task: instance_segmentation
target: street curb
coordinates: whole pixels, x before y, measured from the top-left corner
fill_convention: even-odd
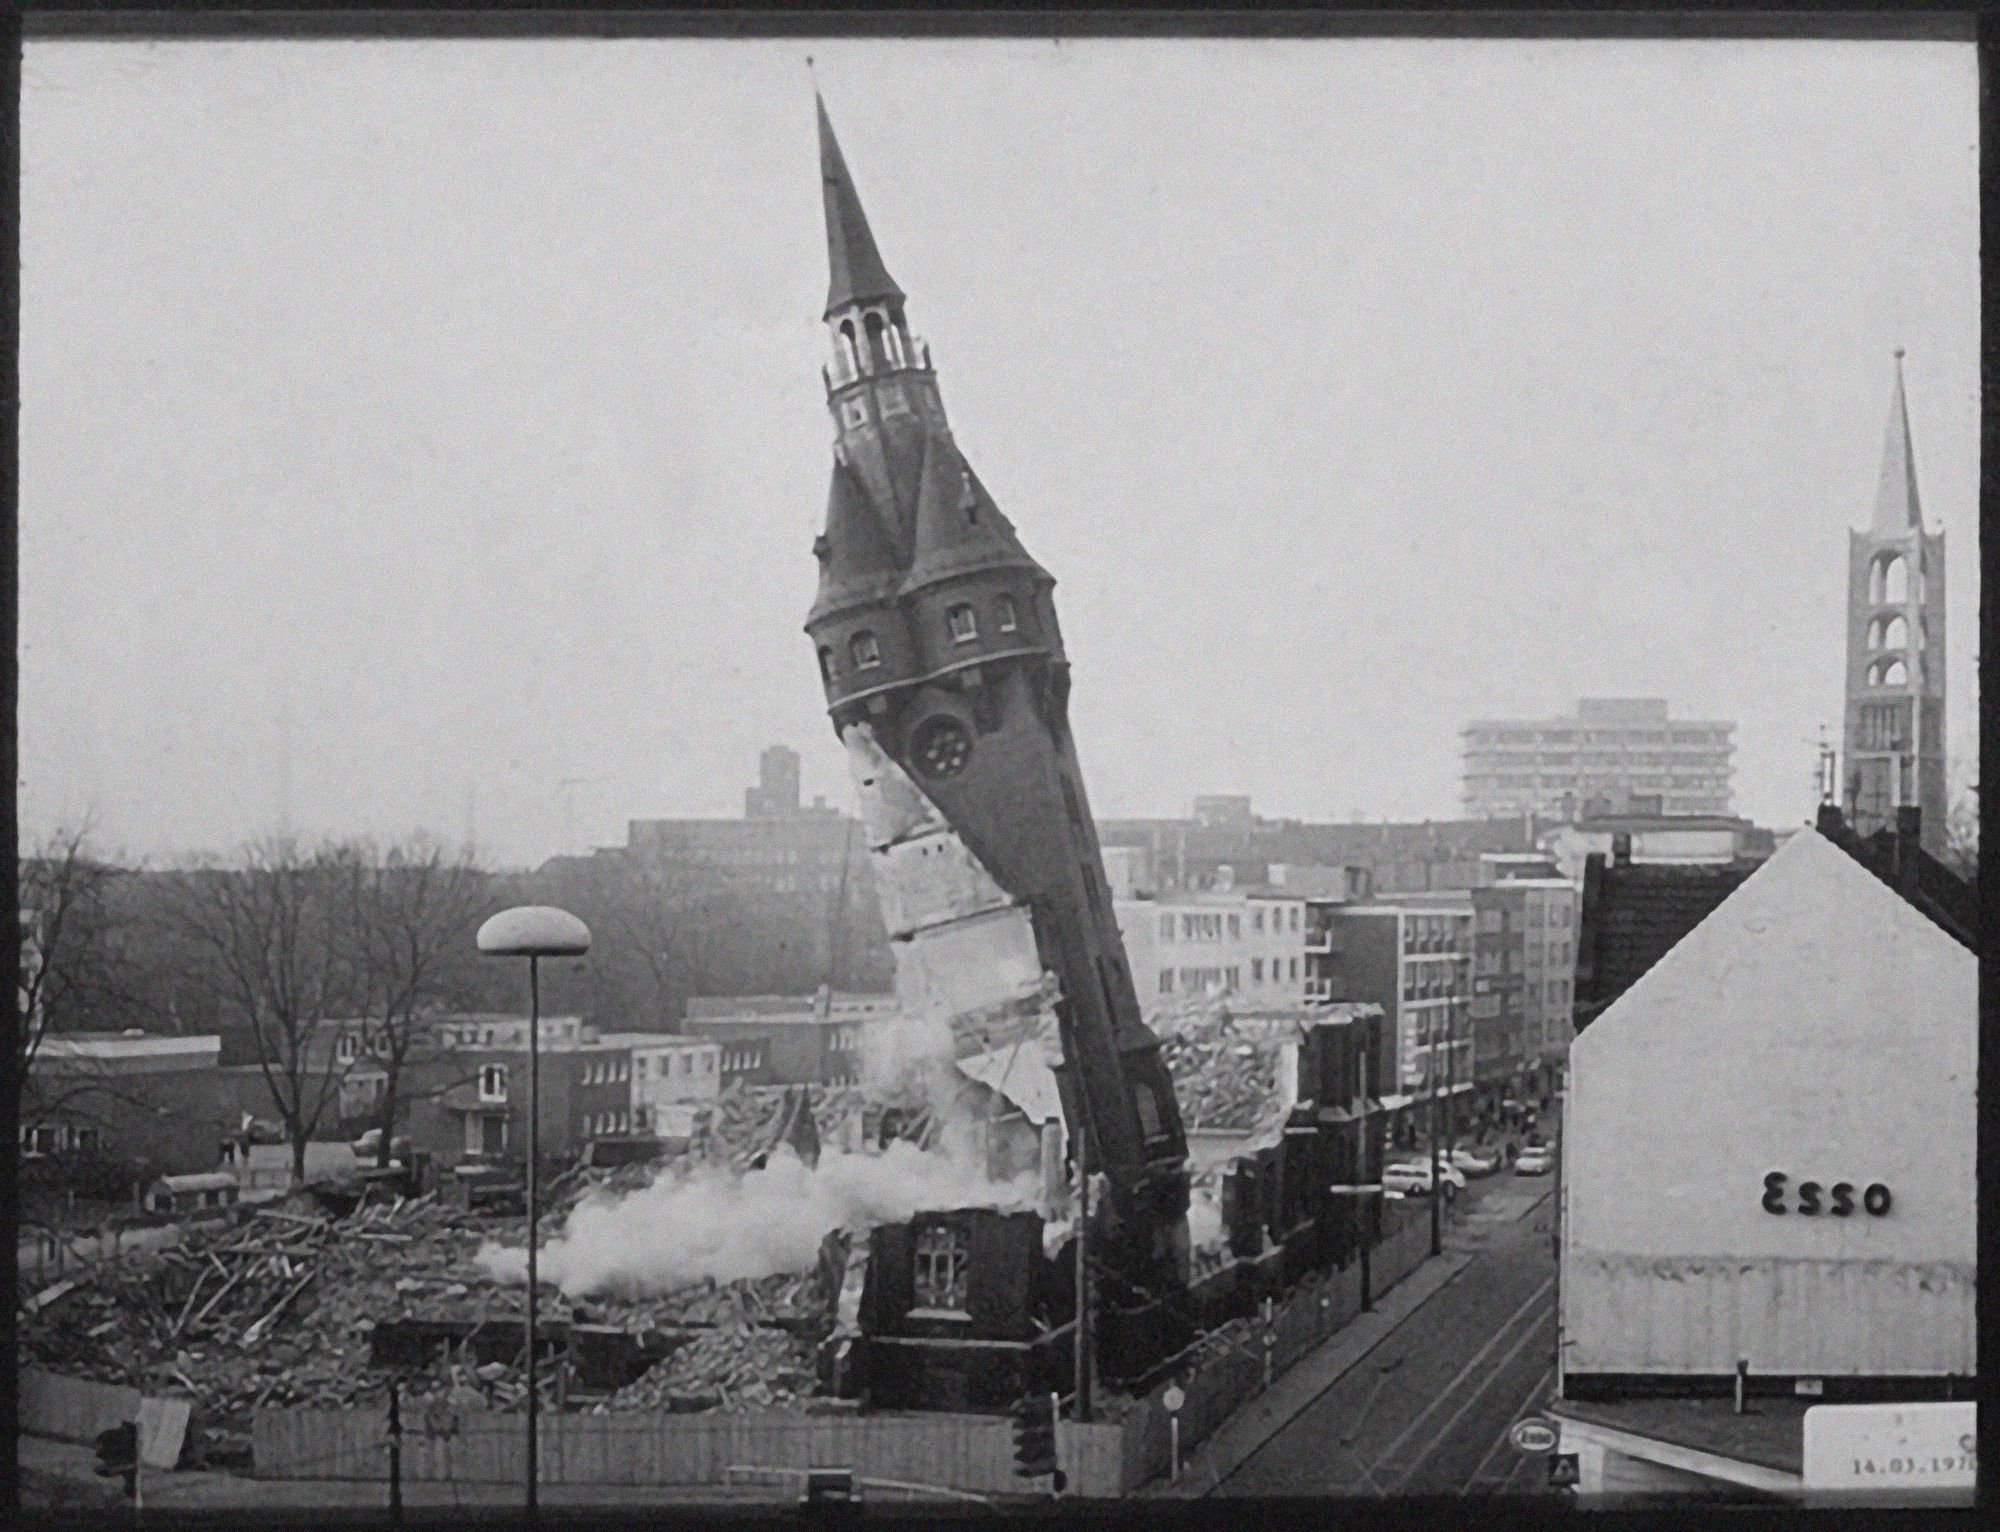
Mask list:
[[[1247,1403],[1184,1460],[1178,1479],[1158,1477],[1133,1492],[1139,1498],[1202,1498],[1351,1370],[1427,1301],[1459,1275],[1476,1258],[1477,1251],[1449,1251],[1427,1258],[1376,1302]],[[1553,1192],[1553,1186],[1507,1221],[1518,1222],[1534,1214]]]

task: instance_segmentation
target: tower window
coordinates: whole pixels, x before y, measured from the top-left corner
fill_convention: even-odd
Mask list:
[[[864,630],[855,634],[851,640],[850,649],[855,667],[862,669],[872,668],[881,666],[881,657],[878,640],[873,632]]]
[[[1901,554],[1891,553],[1879,557],[1874,563],[1871,573],[1871,600],[1880,603],[1904,603],[1909,597],[1909,581],[1907,560]]]
[[[842,406],[844,424],[849,427],[857,427],[866,426],[868,419],[867,405],[863,400],[857,398],[845,401]]]
[[[971,605],[962,604],[950,608],[947,614],[949,630],[953,641],[961,643],[973,641],[977,638],[976,618]]]
[[[834,666],[833,651],[830,646],[821,646],[818,650],[818,659],[823,681],[830,682],[834,679]]]
[[[1901,686],[1907,684],[1907,669],[1901,659],[1890,659],[1877,662],[1871,684],[1882,687]]]
[[[918,1306],[925,1309],[964,1312],[966,1308],[968,1284],[968,1252],[954,1230],[944,1225],[934,1225],[920,1234],[916,1254],[914,1285]]]
[[[1018,626],[1016,606],[1011,596],[1003,594],[996,598],[995,607],[997,629],[1002,632],[1015,632]]]

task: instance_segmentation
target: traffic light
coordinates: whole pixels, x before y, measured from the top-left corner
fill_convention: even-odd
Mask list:
[[[138,1462],[138,1426],[129,1421],[100,1433],[94,1441],[100,1464],[95,1473],[105,1477],[122,1476],[127,1499],[136,1499]]]
[[[1057,1472],[1054,1395],[1039,1392],[1026,1395],[1016,1402],[1013,1413],[1017,1463],[1016,1474],[1023,1477],[1039,1477]]]

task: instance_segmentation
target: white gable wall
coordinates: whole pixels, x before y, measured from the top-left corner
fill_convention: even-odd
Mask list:
[[[1572,1047],[1564,1129],[1561,1303],[1565,1372],[1732,1373],[1742,1357],[1754,1373],[1779,1375],[1974,1374],[1976,957],[1814,830],[1800,831],[1579,1036]],[[1852,1183],[1856,1210],[1848,1217],[1798,1214],[1798,1185]],[[1765,1211],[1765,1175],[1786,1172],[1785,1215]],[[1867,1215],[1860,1194],[1875,1182],[1893,1194],[1887,1216]]]

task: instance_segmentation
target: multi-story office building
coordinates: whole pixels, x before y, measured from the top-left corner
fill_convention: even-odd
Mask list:
[[[1583,699],[1572,717],[1535,721],[1476,721],[1463,728],[1463,802],[1468,815],[1484,819],[1542,816],[1571,820],[1586,814],[1625,813],[1724,815],[1729,812],[1733,722],[1671,719],[1665,699]]]
[[[1555,877],[1505,877],[1470,892],[1475,925],[1471,1012],[1478,1041],[1477,1077],[1492,1088],[1543,1090],[1553,1063],[1567,1048],[1576,951],[1577,890],[1569,881]]]
[[[1317,900],[1309,902],[1307,999],[1372,1003],[1382,1007],[1391,1040],[1376,1087],[1384,1100],[1442,1089],[1470,1091],[1474,1079],[1475,1044],[1470,1025],[1472,911],[1468,903],[1449,902],[1349,905]]]
[[[1256,1006],[1295,1006],[1305,995],[1305,899],[1286,889],[1259,887],[1161,894],[1154,897],[1114,900],[1114,908],[1140,1004],[1148,1010],[1202,997],[1237,996]]]
[[[1479,819],[1396,823],[1318,822],[1264,819],[1251,812],[1248,799],[1197,799],[1193,816],[1180,819],[1105,819],[1096,824],[1108,863],[1116,848],[1137,857],[1133,874],[1146,888],[1203,890],[1228,884],[1293,886],[1316,869],[1353,869],[1360,881],[1350,885],[1349,897],[1398,898],[1406,893],[1469,888],[1476,879],[1478,857],[1487,852],[1533,850],[1532,827],[1521,821]]]
[[[721,1045],[714,1041],[656,1034],[624,1033],[604,1035],[603,1042],[630,1049],[631,1117],[632,1131],[654,1134],[664,1139],[687,1139],[697,1135],[701,1113],[712,1109],[721,1091]]]
[[[725,1083],[740,1076],[749,1084],[852,1084],[860,1078],[864,1027],[871,1022],[885,1021],[898,1010],[894,995],[824,995],[816,996],[691,997],[682,1030],[689,1036],[707,1040],[719,1046]]]

